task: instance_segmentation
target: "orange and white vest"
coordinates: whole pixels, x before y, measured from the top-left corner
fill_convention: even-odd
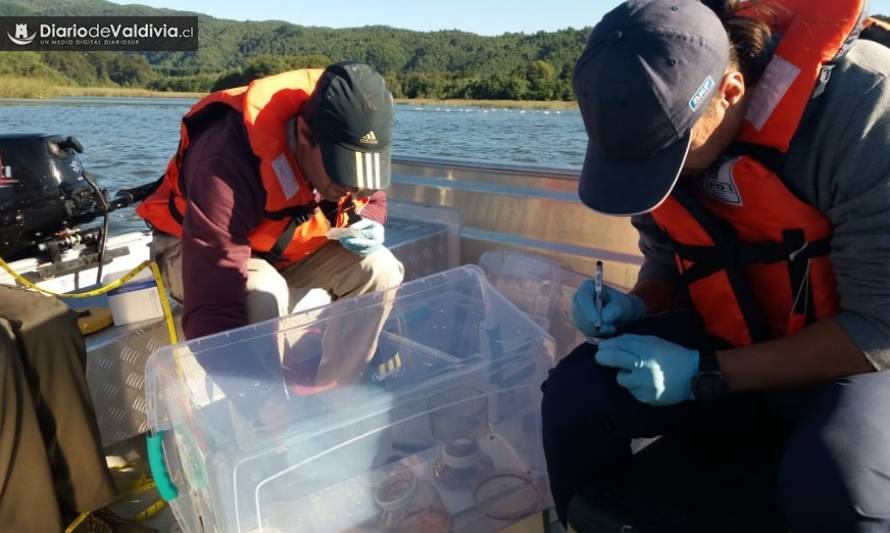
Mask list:
[[[251,150],[259,161],[259,172],[265,192],[264,218],[248,237],[251,249],[280,269],[298,262],[325,244],[332,224],[315,199],[315,191],[304,177],[287,140],[288,122],[295,116],[304,102],[308,99],[323,71],[319,69],[302,69],[255,80],[247,86],[215,92],[198,101],[184,116],[180,129],[181,137],[177,152],[170,161],[157,188],[135,211],[156,230],[181,238],[187,202],[182,185],[182,165],[191,137],[196,135],[208,117],[223,106],[234,109],[242,114]],[[336,227],[346,226],[367,201],[347,197],[341,199],[332,218]]]
[[[833,68],[858,35],[864,20],[865,0],[778,0],[771,2],[754,2],[741,13],[767,22],[782,37],[761,80],[753,90],[743,126],[727,158],[698,178],[698,187],[684,179],[667,200],[652,212],[653,217],[674,243],[676,264],[689,289],[690,295],[711,336],[736,347],[794,334],[807,324],[833,316],[839,312],[839,298],[829,254],[832,225],[821,212],[797,198],[781,180],[782,162],[809,103],[823,91]],[[767,15],[760,6],[774,6]]]

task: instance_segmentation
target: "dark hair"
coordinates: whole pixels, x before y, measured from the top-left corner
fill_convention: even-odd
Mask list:
[[[773,32],[768,23],[739,13],[743,8],[747,10],[753,9],[766,18],[774,16],[780,7],[768,0],[756,0],[745,2],[738,0],[702,0],[702,2],[716,12],[720,18],[729,36],[732,47],[731,52],[731,60],[743,74],[748,85],[756,85],[770,61],[773,44]]]

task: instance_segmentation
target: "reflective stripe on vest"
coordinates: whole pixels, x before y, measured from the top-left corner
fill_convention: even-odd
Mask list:
[[[676,252],[676,263],[689,289],[690,296],[712,336],[736,347],[793,334],[807,324],[834,316],[840,309],[835,277],[829,257],[832,228],[827,218],[815,208],[801,201],[785,186],[780,176],[783,159],[809,102],[823,90],[835,62],[856,38],[863,20],[864,1],[847,0],[786,0],[753,4],[741,13],[767,21],[783,37],[761,81],[753,90],[746,118],[730,156],[696,179],[687,178],[651,215],[673,242]],[[760,8],[769,5],[774,8],[767,17]]]
[[[200,100],[184,115],[180,130],[180,143],[177,151],[168,164],[160,186],[135,211],[155,229],[177,237],[182,237],[182,223],[187,204],[186,197],[182,190],[181,173],[183,161],[191,138],[207,124],[219,109],[231,108],[242,114],[251,150],[256,157],[265,194],[265,217],[247,237],[251,248],[260,255],[268,254],[269,261],[281,268],[305,258],[327,242],[326,236],[332,224],[341,227],[349,223],[350,211],[359,212],[367,201],[362,199],[343,198],[336,206],[336,212],[323,212],[316,203],[315,193],[304,177],[287,140],[287,126],[312,92],[323,70],[317,69],[304,69],[284,73],[256,80],[247,86],[213,93]]]

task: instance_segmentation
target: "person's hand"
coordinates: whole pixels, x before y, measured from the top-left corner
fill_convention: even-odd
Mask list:
[[[361,230],[361,236],[351,236],[345,237],[340,240],[341,245],[349,251],[364,256],[369,255],[383,246],[384,240],[384,229],[383,225],[368,219],[361,219],[349,227]]]
[[[692,350],[654,336],[623,335],[616,338],[602,341],[599,345],[596,361],[601,365],[618,369],[617,382],[628,390],[638,401],[655,406],[664,406],[676,404],[693,399],[692,383],[698,372],[700,353],[696,350]]]
[[[593,280],[586,280],[578,289],[573,300],[572,311],[573,321],[577,329],[588,337],[595,337],[606,338],[615,335],[617,328],[632,323],[645,317],[647,313],[646,304],[637,296],[623,293],[608,286],[603,286],[602,297],[602,313],[597,312],[595,297],[595,288]],[[596,326],[599,321],[599,330]]]

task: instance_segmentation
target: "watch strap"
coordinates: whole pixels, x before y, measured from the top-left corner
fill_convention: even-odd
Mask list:
[[[710,372],[720,372],[719,362],[716,355],[715,351],[710,349],[703,349],[699,351],[699,367],[698,369],[699,373]]]

